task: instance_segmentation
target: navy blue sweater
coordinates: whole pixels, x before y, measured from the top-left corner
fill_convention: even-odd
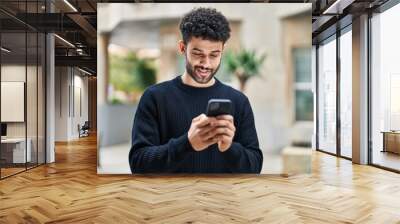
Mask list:
[[[129,156],[129,162],[132,173],[260,173],[263,161],[263,156],[259,146],[258,139],[255,127],[253,113],[248,98],[240,92],[222,83],[218,79],[211,87],[199,88],[187,85],[182,82],[181,75],[171,80],[154,85],[146,89],[139,102],[135,115],[132,133],[132,144]],[[236,130],[231,147],[226,152],[220,152],[216,143],[201,152],[194,151],[189,142],[187,133],[190,127],[192,119],[200,114],[205,113],[208,101],[212,98],[219,98],[230,99],[233,104],[232,113]]]

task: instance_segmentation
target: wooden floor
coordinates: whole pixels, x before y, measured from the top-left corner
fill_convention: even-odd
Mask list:
[[[5,177],[21,172],[26,170],[26,168],[25,167],[21,168],[20,167],[16,168],[1,168],[1,176],[2,178]]]
[[[393,169],[398,170],[400,170],[400,154],[397,154],[389,152],[382,152],[377,150],[377,151],[374,152],[373,157],[373,163],[379,165]]]
[[[352,165],[350,161],[319,153],[313,155],[313,173],[309,175],[300,175],[288,177],[267,175],[201,176],[100,176],[96,175],[96,142],[94,136],[68,144],[56,144],[56,163],[39,167],[0,181],[0,223],[160,223],[338,223],[400,223],[400,175],[369,166]]]
[[[38,164],[28,163],[27,162],[27,167],[25,167],[25,164],[18,164],[18,167],[11,167],[1,168],[0,173],[1,171],[1,178],[4,178],[24,171],[28,169],[32,169],[36,167],[37,165]]]

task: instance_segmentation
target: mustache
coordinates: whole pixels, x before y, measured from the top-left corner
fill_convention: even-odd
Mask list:
[[[213,69],[204,67],[202,66],[194,66],[194,69],[201,69],[209,71],[213,71]]]

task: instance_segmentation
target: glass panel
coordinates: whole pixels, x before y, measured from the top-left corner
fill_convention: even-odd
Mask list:
[[[312,84],[311,83],[311,48],[293,48],[292,53],[293,57],[295,81],[295,117],[296,121],[313,121],[313,95],[311,89]]]
[[[398,21],[400,21],[400,5],[397,5],[382,13],[375,15],[372,19],[372,53],[372,78],[371,82],[372,88],[372,107],[372,127],[372,163],[393,169],[400,170],[400,122],[399,118],[400,76],[400,66],[398,54],[400,51],[400,45],[398,41],[400,38],[400,32],[393,28],[398,26]]]
[[[336,153],[336,41],[335,39],[327,43],[319,46],[318,51],[318,86],[319,90],[318,105],[318,115],[319,121],[318,126],[319,130],[318,137],[318,144],[319,149],[325,151],[337,154]]]
[[[36,31],[27,33],[28,43],[28,51],[27,75],[27,93],[26,97],[27,105],[27,141],[28,145],[27,149],[30,150],[29,156],[27,166],[29,168],[37,165],[37,134],[38,130],[37,119],[38,114],[37,111],[37,97],[38,93],[37,82],[37,76],[38,72],[37,67],[38,60],[37,53],[37,42],[38,40]]]
[[[45,69],[44,71],[45,65],[45,56],[46,58],[45,49],[45,34],[39,34],[38,57],[39,57],[38,70],[38,163],[41,164],[45,163]]]
[[[310,83],[311,81],[311,53],[310,48],[294,48],[293,51],[294,62],[295,74],[295,79],[297,83],[299,82],[303,82]]]
[[[5,50],[1,50],[1,121],[4,129],[2,134],[1,147],[1,174],[2,178],[25,170],[26,163],[26,158],[29,158],[29,152],[26,151],[26,133],[25,110],[26,73],[26,32],[21,32],[19,33],[1,33],[1,45]]]
[[[296,90],[296,121],[312,121],[313,119],[313,95],[311,91],[307,90]]]
[[[38,82],[38,66],[37,68],[38,60],[38,35],[36,31],[28,29],[27,32],[27,90],[26,98],[27,106],[27,142],[28,146],[26,150],[31,151],[29,155],[30,157],[27,161],[27,167],[29,168],[33,167],[37,165],[37,156],[38,144],[37,140],[38,124],[38,110],[37,106],[38,102],[38,90],[37,86]],[[27,2],[27,7],[26,11],[28,15],[32,15],[32,13],[37,13],[38,9],[38,6],[36,1],[32,2]],[[39,17],[28,18],[34,20]],[[32,23],[37,23],[37,21],[30,21]]]
[[[44,101],[45,97],[45,77],[44,73],[45,57],[45,36],[32,29],[22,22],[10,17],[0,11],[1,48],[2,46],[0,63],[1,67],[1,83],[2,103],[0,108],[2,116],[2,143],[0,146],[0,158],[1,176],[2,178],[34,166],[45,161],[45,105]],[[21,20],[38,18],[32,14],[45,12],[45,0],[39,1],[0,1],[0,7],[8,11]],[[36,21],[29,21],[34,24]]]
[[[340,75],[340,109],[341,131],[341,155],[351,158],[352,156],[352,32],[350,31],[340,36],[340,66],[341,70]]]

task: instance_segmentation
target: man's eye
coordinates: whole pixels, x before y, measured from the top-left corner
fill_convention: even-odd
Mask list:
[[[219,56],[217,55],[210,55],[211,58],[215,58]]]

